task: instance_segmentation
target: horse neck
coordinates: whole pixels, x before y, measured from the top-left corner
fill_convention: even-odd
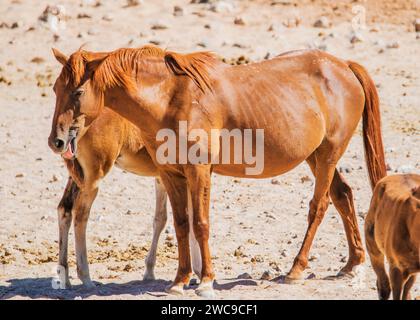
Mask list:
[[[165,90],[162,91],[163,82],[158,82],[151,85],[145,85],[142,83],[138,84],[135,88],[130,88],[116,87],[105,90],[105,104],[138,127],[144,135],[154,135],[160,129],[165,112],[169,103],[170,95],[167,91],[171,91],[170,84],[165,84]]]

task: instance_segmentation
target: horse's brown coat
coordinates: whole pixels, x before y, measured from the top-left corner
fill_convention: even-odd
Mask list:
[[[189,280],[191,269],[189,245],[188,200],[190,195],[193,219],[193,231],[199,243],[202,260],[201,284],[196,293],[208,296],[213,294],[211,285],[214,277],[208,243],[209,233],[209,203],[212,171],[220,174],[250,178],[245,174],[248,164],[160,164],[156,158],[156,151],[161,142],[155,140],[158,130],[168,128],[177,132],[179,121],[188,121],[188,130],[199,128],[210,134],[210,129],[264,129],[264,170],[253,178],[271,177],[289,171],[305,160],[310,166],[316,178],[314,195],[310,203],[307,232],[301,248],[287,277],[290,281],[300,277],[308,262],[308,254],[317,229],[327,209],[330,196],[342,217],[349,245],[349,261],[340,273],[349,274],[354,267],[364,261],[364,254],[355,214],[351,189],[336,169],[336,164],[343,154],[363,114],[363,130],[369,175],[372,186],[386,174],[380,128],[379,101],[375,86],[365,69],[356,63],[341,60],[321,51],[299,51],[288,53],[267,61],[240,66],[228,66],[209,53],[194,53],[186,55],[146,47],[138,49],[122,49],[90,59],[94,53],[77,52],[72,56],[82,68],[75,68],[80,75],[70,74],[69,78],[83,79],[76,85],[70,81],[61,88],[62,94],[57,95],[57,112],[61,115],[70,114],[73,121],[66,125],[82,127],[97,117],[105,103],[140,128],[143,141],[158,170],[172,204],[179,254],[179,267],[171,292],[182,292],[182,288]],[[79,89],[85,92],[80,98],[69,100]],[[208,150],[212,157],[217,155]]]
[[[374,190],[370,208],[366,218],[365,227],[366,244],[377,279],[378,294],[381,299],[388,299],[392,288],[393,299],[410,299],[410,290],[416,280],[416,273],[420,272],[420,175],[411,174],[389,176],[379,181]],[[384,257],[389,261],[389,278],[385,270]]]

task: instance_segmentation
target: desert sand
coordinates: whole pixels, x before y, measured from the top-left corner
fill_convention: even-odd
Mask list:
[[[154,282],[143,282],[144,260],[150,246],[154,208],[153,178],[138,177],[115,168],[104,180],[92,210],[88,230],[88,246],[91,275],[98,287],[89,291],[82,288],[76,275],[72,230],[70,236],[71,290],[54,290],[51,285],[58,254],[58,233],[56,209],[67,179],[67,171],[60,157],[52,153],[47,144],[55,103],[52,85],[61,68],[52,55],[51,48],[55,47],[68,54],[85,44],[86,49],[107,51],[122,47],[135,47],[150,43],[175,51],[211,50],[235,64],[261,60],[292,49],[315,48],[327,51],[341,58],[355,60],[367,68],[376,83],[381,100],[384,144],[389,172],[420,172],[420,62],[420,36],[413,21],[420,17],[418,0],[329,1],[325,0],[243,1],[137,1],[62,1],[59,10],[43,13],[47,5],[54,6],[56,1],[2,0],[0,10],[0,299],[167,299],[178,298],[165,293],[164,288],[174,278],[177,267],[177,252],[171,213],[159,247]],[[211,206],[211,247],[217,282],[215,286],[218,299],[377,299],[375,277],[368,258],[353,279],[325,280],[344,266],[347,255],[347,245],[341,220],[335,208],[331,205],[319,230],[310,254],[310,266],[305,272],[305,279],[295,284],[281,284],[274,279],[288,272],[306,230],[308,204],[312,194],[314,181],[305,163],[294,170],[275,179],[253,180],[214,176]],[[360,127],[338,165],[353,189],[359,225],[362,231],[371,195],[364,159]],[[197,299],[193,285],[186,290],[185,299]],[[420,280],[416,281],[412,295],[420,296]],[[274,281],[259,279],[266,272]]]

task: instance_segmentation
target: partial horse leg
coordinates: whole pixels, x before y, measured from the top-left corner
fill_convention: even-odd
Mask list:
[[[188,284],[192,273],[190,253],[188,240],[189,234],[189,223],[187,211],[188,202],[187,193],[187,182],[185,178],[178,175],[165,172],[161,172],[160,175],[165,187],[170,200],[173,212],[174,222],[178,246],[178,267],[177,274],[173,283],[166,290],[168,293],[182,295],[184,291],[184,286]]]
[[[75,237],[76,253],[77,267],[77,273],[79,278],[85,287],[90,288],[96,287],[91,280],[89,273],[86,245],[86,228],[92,204],[96,197],[98,192],[98,187],[93,187],[91,188],[87,187],[79,191],[74,204],[73,210]]]
[[[371,208],[366,218],[365,223],[365,234],[367,250],[371,261],[372,266],[377,277],[377,286],[378,296],[380,300],[388,300],[391,292],[391,289],[389,279],[385,269],[384,258],[383,254],[379,248],[376,242],[374,234],[374,223],[373,218],[374,210],[375,209]]]
[[[314,155],[310,157],[316,157],[315,180],[315,189],[313,198],[310,202],[310,206],[308,218],[308,228],[300,250],[295,259],[292,267],[285,279],[287,283],[301,278],[302,273],[308,265],[308,256],[316,231],[324,216],[329,204],[329,196],[328,192],[334,175],[335,167],[337,161],[330,148],[324,148],[320,150],[321,146]]]
[[[67,184],[65,188],[64,193],[60,202],[57,209],[58,214],[59,234],[59,256],[58,267],[57,271],[60,281],[63,281],[64,288],[70,288],[71,286],[69,279],[68,258],[68,235],[71,224],[72,218],[72,210],[75,198],[78,192],[78,187],[69,176]]]
[[[154,269],[156,261],[156,254],[159,240],[161,233],[166,225],[167,219],[167,196],[166,191],[161,181],[160,182],[158,177],[155,180],[155,189],[156,199],[155,214],[153,226],[153,234],[152,243],[148,254],[145,262],[146,266],[146,270],[143,279],[146,280],[155,280]]]
[[[331,198],[342,219],[346,234],[349,250],[349,258],[347,263],[340,271],[338,275],[340,276],[345,275],[352,275],[355,267],[365,261],[365,254],[362,243],[354,206],[352,190],[340,173],[335,168],[334,177],[330,189]]]
[[[209,238],[209,210],[210,198],[211,176],[210,166],[193,166],[188,169],[186,173],[188,181],[189,189],[191,193],[191,200],[193,212],[193,229],[195,237],[199,245],[200,249],[202,266],[201,271],[201,281],[199,286],[195,292],[199,295],[207,298],[211,298],[215,296],[213,288],[214,274],[212,268],[210,251],[208,242]]]
[[[192,261],[192,265],[194,273],[201,279],[202,264],[201,257],[200,247],[198,242],[195,236],[195,233],[191,230],[194,230],[194,225],[193,220],[194,222],[193,216],[194,218],[193,206],[191,196],[190,188],[188,188],[188,211],[190,231],[189,234],[189,241]]]
[[[411,300],[411,296],[410,291],[416,281],[416,275],[414,274],[410,276],[404,286],[403,294],[402,299],[405,300]]]
[[[396,266],[392,263],[391,262],[390,269],[390,276],[391,286],[392,290],[393,300],[401,300],[402,296],[402,291],[406,281],[408,277],[405,277],[402,271]]]

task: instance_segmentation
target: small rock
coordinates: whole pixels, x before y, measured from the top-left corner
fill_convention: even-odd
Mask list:
[[[35,58],[31,59],[31,62],[34,63],[38,64],[46,62],[45,61],[45,59],[41,57],[33,57]]]
[[[399,43],[396,41],[388,44],[387,45],[386,47],[389,49],[395,49],[399,48]]]
[[[324,16],[323,16],[316,20],[313,26],[317,28],[326,28],[330,27],[331,24],[328,18]]]
[[[353,171],[353,168],[349,166],[340,166],[339,168],[339,172],[342,173],[349,173]]]
[[[84,13],[80,13],[77,15],[77,19],[88,19],[92,18],[91,15]]]
[[[315,273],[311,273],[310,275],[307,275],[309,276],[305,279],[309,280],[317,278],[316,277]]]
[[[301,177],[301,181],[302,183],[306,182],[310,182],[313,180],[308,176],[306,175]]]
[[[169,234],[168,234],[165,239],[166,241],[170,241],[174,240],[174,239],[173,235]]]
[[[248,273],[243,273],[237,276],[239,277],[236,278],[241,279],[252,279],[252,276]]]
[[[241,246],[239,246],[234,252],[234,256],[236,257],[240,257],[244,256],[243,249],[245,249]]]
[[[90,29],[87,31],[88,35],[97,35],[98,33],[96,29]]]
[[[350,43],[354,44],[355,43],[362,42],[364,41],[363,37],[359,34],[358,33],[354,33],[351,37],[350,39]]]
[[[342,257],[340,261],[343,263],[347,262],[347,257],[343,256],[345,257]]]
[[[259,263],[264,262],[264,261],[263,257],[262,257],[258,255],[251,258],[251,260],[252,263]]]
[[[288,251],[286,249],[281,252],[281,256],[286,257],[290,256],[289,255]]]
[[[271,181],[271,184],[276,185],[280,185],[280,183],[278,179],[273,178]]]
[[[415,19],[414,24],[415,30],[416,32],[420,32],[420,18],[416,18],[418,19]]]
[[[319,260],[320,257],[319,254],[313,254],[315,255],[311,255],[309,258],[309,261],[315,261]]]
[[[23,173],[19,173],[14,176],[17,178],[23,178],[24,176],[24,174]]]
[[[183,16],[184,12],[183,8],[179,6],[174,6],[174,8],[173,15],[176,16]]]
[[[143,2],[140,0],[127,0],[127,4],[125,5],[126,9],[128,7],[132,7],[137,6]]]
[[[102,18],[102,20],[107,21],[111,21],[113,20],[113,16],[109,14],[105,14]]]
[[[232,3],[225,1],[218,1],[210,7],[210,11],[216,12],[219,13],[230,13],[234,11],[234,6]]]
[[[245,24],[245,20],[244,22],[243,18],[239,17],[236,17],[234,20],[234,24],[236,25],[240,25],[244,26]]]
[[[265,270],[260,279],[262,280],[266,280],[268,281],[272,279],[273,277],[273,275],[271,271],[267,270],[266,272]]]
[[[152,25],[151,28],[153,30],[163,30],[168,28],[168,26],[162,23],[156,23]]]

